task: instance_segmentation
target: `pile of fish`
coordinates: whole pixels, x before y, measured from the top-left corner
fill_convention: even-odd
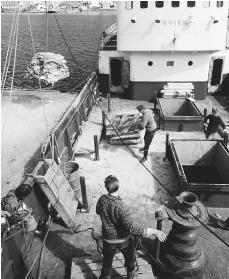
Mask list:
[[[62,55],[49,52],[39,52],[33,57],[29,67],[27,69],[28,72],[27,77],[37,78],[46,82],[46,84],[50,84],[51,82],[52,86],[56,82],[69,76],[69,69],[66,64],[66,61]]]

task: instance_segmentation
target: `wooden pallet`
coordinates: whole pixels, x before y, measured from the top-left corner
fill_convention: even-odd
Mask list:
[[[116,115],[112,116],[111,122],[112,126],[107,120],[106,123],[106,137],[109,138],[117,137],[117,132],[122,136],[128,136],[129,134],[132,135],[133,133],[138,134],[139,131],[138,126],[141,120],[141,116],[140,118],[139,114],[122,114],[120,115]]]
[[[74,258],[72,260],[71,275],[70,279],[90,279],[99,278],[101,272],[102,264],[102,255],[96,255],[94,256]],[[138,270],[136,271],[139,279],[153,279],[155,278],[152,271],[152,268],[147,259],[145,255],[141,252],[137,250],[137,258]],[[113,262],[112,279],[126,278],[126,273],[125,262],[123,256],[121,252],[120,252],[115,255]]]
[[[69,183],[62,172],[59,167],[55,162],[56,161],[49,159],[39,161],[39,162],[33,175],[38,182],[42,190],[47,197],[51,203],[55,208],[69,229],[76,230],[79,226],[76,221],[76,217],[78,202],[75,198],[75,194]]]

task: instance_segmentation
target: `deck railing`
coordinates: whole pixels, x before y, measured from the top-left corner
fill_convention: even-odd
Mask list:
[[[59,122],[57,123],[44,142],[42,146],[41,157],[42,159],[46,159],[53,158],[56,162],[58,164],[63,161],[67,161],[73,158],[74,152],[74,147],[77,142],[78,138],[82,132],[83,127],[85,122],[88,118],[91,111],[96,102],[95,97],[99,94],[97,89],[98,85],[96,73],[93,73],[79,94],[68,109],[61,118]]]
[[[100,49],[103,49],[106,44],[111,38],[113,36],[117,34],[117,23],[115,23],[112,25],[104,31],[101,37],[101,40]]]

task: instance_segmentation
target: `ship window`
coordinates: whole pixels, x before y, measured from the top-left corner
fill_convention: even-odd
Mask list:
[[[216,5],[218,8],[223,7],[223,1],[218,1],[217,0]]]
[[[196,5],[195,1],[187,1],[187,7],[191,7],[189,8],[194,7],[195,7],[195,3]]]
[[[167,61],[167,66],[174,66],[174,61]]]
[[[175,7],[179,7],[180,3],[180,1],[172,1],[172,7],[177,8]]]
[[[163,8],[164,6],[164,1],[155,1],[155,4],[156,8]]]
[[[148,1],[140,1],[140,8],[145,9],[143,8],[148,8]]]
[[[129,10],[133,9],[133,1],[126,1],[125,4],[125,9]]]
[[[210,1],[203,1],[202,3],[202,7],[205,8],[211,7],[210,6]]]
[[[150,60],[148,63],[148,66],[152,66],[153,64],[152,60],[151,62]]]
[[[193,65],[193,61],[188,61],[188,65],[191,66]]]

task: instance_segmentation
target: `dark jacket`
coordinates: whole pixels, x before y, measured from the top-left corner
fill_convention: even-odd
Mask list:
[[[141,236],[146,235],[146,229],[144,229],[134,225],[133,220],[130,213],[128,209],[122,201],[120,197],[116,197],[109,195],[102,195],[99,199],[96,206],[96,213],[100,216],[102,224],[102,234],[104,239],[119,239],[127,237],[130,235]]]
[[[207,134],[211,134],[217,132],[218,127],[221,126],[222,126],[223,129],[226,129],[226,126],[221,117],[217,115],[216,115],[211,114],[207,116],[205,121],[206,123],[209,119],[209,121],[207,129]]]

